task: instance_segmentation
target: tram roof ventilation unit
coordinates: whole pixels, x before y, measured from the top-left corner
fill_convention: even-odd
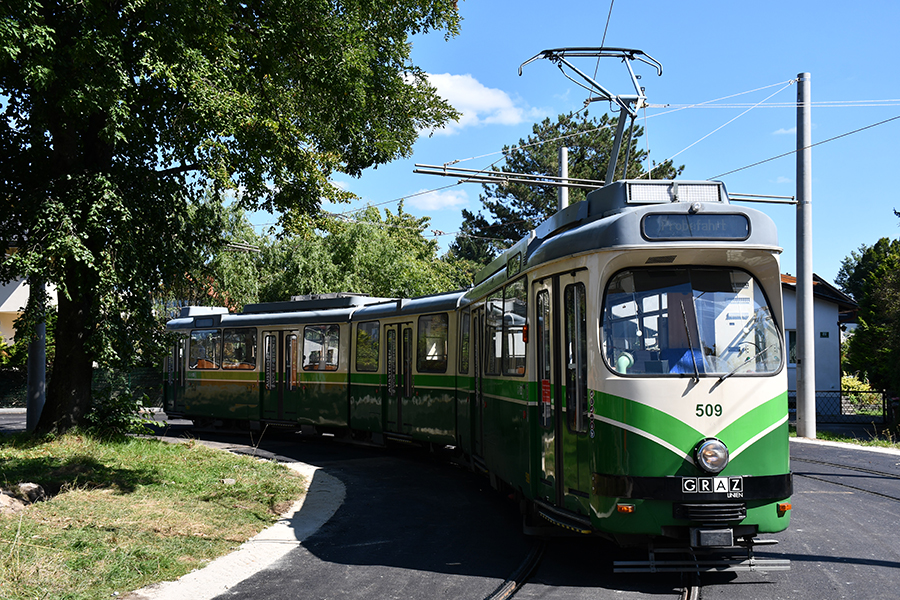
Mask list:
[[[644,180],[626,180],[615,182],[589,194],[588,199],[591,203],[591,213],[598,212],[605,215],[617,212],[627,208],[635,208],[643,205],[681,203],[728,203],[728,197],[723,183],[710,181]]]
[[[229,312],[227,308],[223,307],[190,306],[189,306],[181,308],[179,318],[190,318],[200,316],[210,316],[226,314]]]
[[[242,314],[250,314],[305,311],[350,308],[389,301],[393,299],[373,297],[363,294],[345,292],[292,296],[290,301],[250,304],[244,307]]]

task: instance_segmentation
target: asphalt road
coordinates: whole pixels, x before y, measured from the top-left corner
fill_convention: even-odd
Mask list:
[[[502,584],[529,552],[536,541],[523,535],[516,505],[490,488],[487,480],[421,451],[352,447],[332,440],[291,435],[237,436],[191,432],[198,439],[224,442],[233,448],[273,459],[308,463],[339,479],[346,487],[346,499],[328,523],[273,566],[243,581],[218,598],[238,599],[339,598],[485,598]],[[900,454],[794,440],[791,444],[794,490],[791,528],[774,536],[780,543],[757,552],[759,556],[791,559],[792,569],[788,572],[705,574],[700,577],[702,600],[876,598],[900,598],[900,545],[896,539],[900,516]],[[548,542],[541,563],[514,598],[543,600],[677,598],[686,580],[677,575],[613,575],[611,561],[645,559],[646,555],[625,552],[597,539],[565,538]],[[24,426],[24,417],[0,413],[0,432]],[[168,435],[184,433],[185,426],[174,421]]]
[[[247,580],[219,598],[295,598],[300,589],[307,598],[485,598],[513,572],[535,541],[523,536],[516,505],[492,490],[485,479],[419,452],[349,447],[326,440],[264,439],[256,451],[320,466],[347,486],[347,499],[329,523],[274,567]],[[791,559],[792,570],[784,571],[701,575],[700,579],[702,599],[772,599],[893,598],[900,596],[900,547],[893,536],[900,521],[900,452],[887,453],[850,447],[793,441],[791,447],[795,489],[791,529],[774,536],[780,543],[757,552],[762,557]],[[677,598],[687,580],[677,575],[613,575],[612,560],[646,558],[595,539],[565,538],[550,541],[536,571],[514,597],[518,599],[560,600],[618,598]]]

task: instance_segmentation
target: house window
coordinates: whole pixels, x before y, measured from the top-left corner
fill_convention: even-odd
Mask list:
[[[788,349],[788,363],[792,365],[797,365],[797,334],[796,330],[786,330],[787,343]]]

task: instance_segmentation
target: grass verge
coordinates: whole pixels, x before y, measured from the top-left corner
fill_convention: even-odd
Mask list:
[[[304,492],[306,483],[282,465],[213,450],[194,443],[172,444],[150,439],[131,438],[100,440],[81,435],[67,435],[55,439],[37,440],[22,436],[0,439],[0,486],[7,488],[21,482],[39,483],[53,498],[34,504],[19,514],[0,517],[0,598],[11,600],[39,598],[65,600],[107,598],[160,581],[173,580],[232,550],[277,519]]]
[[[900,443],[891,429],[885,428],[879,436],[875,437],[870,434],[865,438],[858,437],[829,431],[820,429],[816,430],[816,439],[820,440],[841,442],[866,447],[890,448],[900,450]],[[789,429],[791,437],[796,437],[796,426],[790,424]]]

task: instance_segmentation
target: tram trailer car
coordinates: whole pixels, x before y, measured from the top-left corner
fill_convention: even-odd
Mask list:
[[[650,561],[619,565],[621,570],[703,570],[698,554],[747,550],[747,560],[720,558],[703,562],[706,568],[787,569],[789,562],[752,557],[758,534],[782,531],[789,525],[792,484],[789,468],[787,390],[778,244],[774,223],[760,211],[730,204],[723,183],[699,181],[619,181],[591,193],[586,200],[558,212],[481,272],[472,290],[412,299],[382,299],[353,296],[253,305],[237,316],[222,309],[188,308],[167,327],[184,335],[169,360],[166,411],[199,422],[210,420],[248,421],[353,433],[353,437],[455,446],[475,468],[488,473],[494,485],[515,491],[533,515],[579,533],[602,535],[624,545],[651,545]],[[659,554],[672,548],[692,554],[687,565]]]

